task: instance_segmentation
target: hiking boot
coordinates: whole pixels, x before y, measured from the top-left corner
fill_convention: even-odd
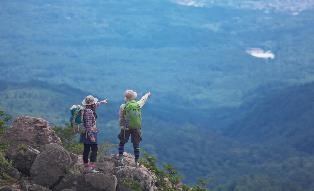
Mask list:
[[[101,172],[97,170],[93,168],[94,169],[92,169],[88,172],[93,173],[99,173]]]
[[[125,165],[124,164],[124,159],[123,155],[119,155],[118,161],[118,165],[121,166]]]
[[[89,167],[91,167],[91,169],[96,169],[96,163],[94,162],[90,162]]]
[[[135,160],[135,166],[137,169],[140,165],[141,164],[137,161],[139,160]]]
[[[94,168],[91,166],[87,167],[85,167],[84,171],[85,175],[87,173],[98,173],[101,172],[95,169],[97,168]]]

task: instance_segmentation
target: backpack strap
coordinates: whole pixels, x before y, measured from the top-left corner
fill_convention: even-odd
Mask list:
[[[77,122],[75,121],[77,116],[78,115],[80,110],[75,110],[71,118],[71,125],[73,125]]]
[[[81,109],[81,122],[84,123],[84,118],[85,108]]]

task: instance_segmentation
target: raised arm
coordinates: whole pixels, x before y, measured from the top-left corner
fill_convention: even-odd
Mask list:
[[[152,93],[148,92],[143,96],[142,97],[137,103],[140,105],[141,109],[145,104],[148,98],[151,94]]]
[[[96,102],[96,107],[98,107],[103,104],[107,104],[108,103],[107,99],[104,99],[104,100]]]

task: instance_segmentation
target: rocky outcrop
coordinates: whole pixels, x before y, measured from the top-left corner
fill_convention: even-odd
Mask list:
[[[62,147],[60,139],[49,126],[47,121],[42,119],[24,116],[16,119],[6,133],[6,140],[9,144],[9,148],[6,156],[13,162],[15,168],[12,168],[12,173],[15,178],[19,180],[16,184],[5,187],[0,187],[0,190],[12,190],[17,191],[21,190],[32,191],[89,191],[129,191],[134,190],[153,191],[158,190],[156,186],[156,176],[143,166],[135,166],[134,159],[132,155],[125,153],[123,166],[119,161],[117,155],[107,156],[97,161],[97,168],[98,172],[84,172],[82,156],[77,156],[69,152]]]
[[[82,170],[74,166],[76,170],[72,170],[53,190],[73,189],[74,188],[79,191],[89,190],[96,191],[132,191],[132,187],[136,186],[139,189],[145,191],[153,191],[157,190],[156,183],[156,176],[143,166],[136,167],[134,161],[134,157],[126,152],[124,155],[124,164],[120,166],[117,155],[107,156],[100,160],[97,164],[97,169],[100,173],[88,173],[84,174]],[[76,165],[82,166],[82,164],[78,164]]]
[[[30,173],[30,169],[35,159],[42,149],[42,145],[43,146],[50,143],[56,143],[61,145],[61,141],[59,137],[55,133],[49,125],[49,124],[45,119],[23,116],[15,119],[11,127],[8,128],[5,134],[5,140],[9,145],[6,157],[10,159],[13,163],[14,167],[24,174],[29,175]]]

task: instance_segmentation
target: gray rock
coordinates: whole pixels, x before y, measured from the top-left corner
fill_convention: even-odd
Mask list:
[[[117,180],[116,176],[112,175],[108,175],[103,173],[89,173],[84,175],[85,181],[86,184],[83,185],[88,187],[80,187],[80,185],[79,183],[78,190],[87,190],[89,187],[91,191],[115,191],[116,189],[117,184]]]
[[[15,168],[16,168],[21,172],[29,176],[31,166],[39,152],[42,148],[41,147],[46,144],[53,143],[61,144],[61,140],[50,127],[45,119],[31,117],[23,116],[15,119],[11,127],[8,128],[4,135],[5,139],[4,141],[8,143],[9,146],[5,156],[12,161]]]
[[[51,191],[51,190],[47,188],[36,184],[31,184],[33,185],[30,185],[27,191]]]
[[[32,147],[25,145],[19,145],[17,148],[13,149],[11,149],[11,152],[7,152],[7,156],[12,162],[14,167],[20,171],[22,173],[28,176],[30,175],[30,171],[31,167],[37,156],[40,152],[37,150],[32,148]]]
[[[66,174],[70,168],[73,163],[70,155],[68,151],[67,151],[61,146],[57,144],[53,143],[45,146],[44,150],[38,155],[33,164],[31,168],[31,177],[34,182],[40,185],[50,188],[52,188],[58,184]]]
[[[123,167],[118,167],[116,174],[118,181],[118,191],[123,191],[127,188],[133,185],[134,186],[141,188],[141,190],[149,191],[153,191],[156,190],[156,185],[155,187],[156,181],[156,177],[149,171],[144,167],[140,167],[122,166]]]
[[[135,159],[133,155],[125,152],[123,154],[124,158],[123,156],[123,165],[126,166],[135,166]],[[117,155],[112,155],[111,158],[111,160],[113,160],[115,164],[116,167],[119,167],[121,164],[117,161],[119,160],[119,156]]]
[[[8,128],[4,136],[7,142],[8,140],[10,144],[10,148],[15,147],[16,147],[21,144],[31,146],[31,147],[41,151],[41,146],[51,143],[56,143],[61,145],[61,141],[60,139],[49,125],[48,121],[44,120],[44,119],[25,116],[21,116],[23,117],[19,117],[14,120],[12,126]]]
[[[126,153],[124,153],[124,164],[123,166],[119,166],[118,160],[118,156],[113,156],[112,159],[113,159],[116,166],[115,170],[115,174],[118,180],[117,191],[127,191],[132,190],[131,187],[136,187],[142,190],[149,191],[153,191],[157,190],[156,184],[157,180],[156,176],[145,167],[143,166],[135,167],[134,158],[134,156],[130,154]]]
[[[84,178],[82,174],[67,174],[59,183],[59,184],[54,187],[53,190],[56,191],[68,189],[72,189],[76,190],[76,188],[78,184],[78,182],[84,182]]]
[[[73,153],[70,153],[70,156],[72,160],[73,165],[76,163],[78,163],[79,157],[79,156]]]
[[[106,174],[113,174],[115,173],[115,169],[116,165],[114,159],[113,159],[110,157],[105,157],[102,162],[98,162],[97,165],[97,169]]]
[[[8,175],[18,180],[19,179],[21,178],[21,173],[15,168],[11,167],[8,171],[8,173],[7,171]]]
[[[5,187],[0,187],[0,191],[25,191],[21,189],[14,186],[3,186]]]
[[[16,191],[14,189],[8,186],[3,186],[5,187],[0,187],[0,191]]]
[[[74,175],[67,175],[54,189],[55,191],[67,189],[72,189],[78,191],[116,191],[117,182],[117,178],[113,175],[106,174],[102,173],[86,173],[88,174]]]
[[[51,191],[51,190],[45,187],[35,184],[33,184],[31,180],[29,178],[25,177],[20,181],[20,185],[23,191]]]

